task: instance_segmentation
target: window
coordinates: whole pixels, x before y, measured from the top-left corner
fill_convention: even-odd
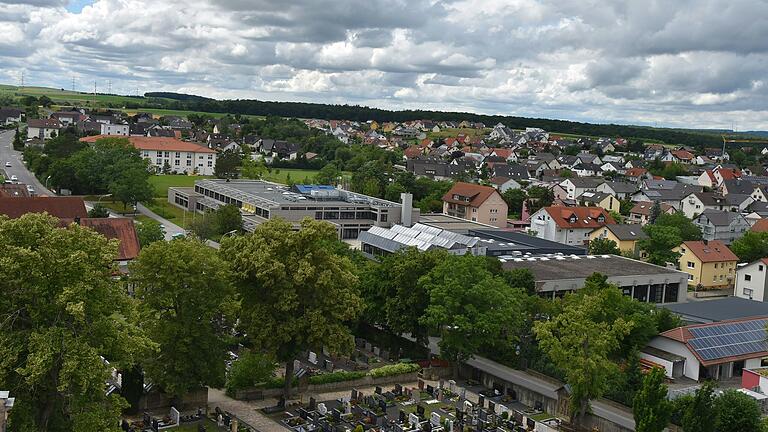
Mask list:
[[[690,261],[688,261],[687,264],[687,268],[691,269],[695,268],[695,263]]]
[[[208,167],[212,167],[212,161],[208,161],[207,165]]]
[[[162,165],[162,161],[161,159],[157,159],[156,161],[156,165]]]
[[[475,213],[477,213],[477,208],[472,208],[472,212]]]
[[[209,154],[208,157],[209,160],[212,160],[213,159],[213,155],[211,154]]]
[[[192,165],[192,161],[191,160],[187,160],[186,162],[186,166],[190,166]]]
[[[693,276],[692,274],[688,274],[688,280],[691,281],[693,280]]]
[[[180,165],[180,161],[178,159],[176,160],[175,160],[174,164],[175,166],[179,166]]]
[[[724,275],[721,274],[719,277],[719,280],[722,282],[724,279]]]
[[[190,159],[193,157],[193,153],[189,152],[187,153],[186,154],[187,158]]]
[[[388,215],[386,214],[381,214],[380,217],[380,222],[387,222],[388,218]]]
[[[175,151],[175,157],[177,158],[181,157],[181,153],[177,151],[176,153]]]
[[[745,274],[744,276],[744,280],[747,281],[751,281],[751,275],[749,274]]]
[[[164,153],[164,157],[166,158],[170,157],[170,153],[169,151],[165,151]]]
[[[758,267],[759,271],[763,271],[763,265],[759,265]]]
[[[497,218],[495,217],[491,217],[490,220],[492,222],[496,222],[497,220]]]

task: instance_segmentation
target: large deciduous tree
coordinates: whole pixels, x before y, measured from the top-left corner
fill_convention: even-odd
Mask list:
[[[135,221],[135,227],[141,248],[146,247],[153,243],[164,239],[165,233],[160,223],[152,219],[148,219],[141,221]]]
[[[227,318],[234,308],[231,301],[234,291],[230,282],[226,265],[216,253],[198,240],[188,238],[165,242],[156,242],[142,249],[138,258],[131,266],[131,279],[135,286],[136,296],[140,301],[140,323],[147,333],[159,346],[159,352],[145,359],[142,364],[147,376],[169,394],[180,396],[202,386],[220,386],[224,384],[225,371]]]
[[[121,410],[127,405],[117,394],[106,395],[107,382],[114,368],[122,369],[130,367],[145,349],[154,346],[128,318],[134,315],[131,301],[112,276],[118,248],[116,241],[109,241],[93,231],[74,224],[64,229],[58,227],[58,219],[43,215],[31,214],[12,220],[0,216],[0,272],[3,276],[0,280],[0,381],[3,388],[12,390],[17,402],[10,414],[10,430],[25,431],[116,431]]]
[[[302,220],[300,231],[294,231],[291,224],[281,219],[275,219],[262,224],[250,235],[230,237],[222,241],[221,254],[229,260],[242,303],[241,322],[256,347],[274,354],[278,361],[285,362],[286,372],[284,396],[290,397],[293,369],[293,361],[303,351],[325,347],[331,352],[340,353],[352,348],[352,336],[347,324],[358,317],[364,307],[357,288],[357,280],[352,262],[347,258],[336,253],[337,233],[332,224],[308,219]]]
[[[429,294],[429,304],[421,320],[422,324],[438,329],[441,336],[439,344],[441,356],[454,364],[454,376],[458,376],[458,366],[485,347],[493,346],[497,349],[501,346],[513,351],[518,339],[519,331],[524,325],[523,303],[524,292],[520,289],[510,287],[502,277],[493,275],[489,270],[485,258],[467,255],[449,257],[420,279],[418,285]]]
[[[733,242],[730,247],[733,252],[738,256],[740,262],[751,262],[768,256],[768,232],[754,232],[748,231],[741,237]]]
[[[667,262],[676,263],[681,255],[673,250],[683,242],[678,228],[669,226],[648,224],[644,228],[649,238],[638,241],[638,247],[647,253],[647,261],[653,264],[664,266]]]
[[[756,400],[749,396],[734,389],[728,389],[723,392],[723,394],[716,398],[714,404],[716,413],[715,430],[718,432],[758,432],[762,430],[762,424],[761,420],[762,414],[759,406]]]
[[[369,263],[361,275],[361,291],[366,304],[366,320],[370,323],[379,325],[396,334],[409,333],[421,343],[426,344],[427,330],[420,320],[429,304],[429,293],[423,285],[418,284],[419,279],[449,257],[445,250],[433,250],[422,252],[414,248],[407,248],[396,253],[383,257],[380,263]]]
[[[534,331],[541,350],[547,354],[557,368],[564,373],[566,381],[572,387],[571,402],[572,417],[576,423],[582,423],[589,408],[589,400],[602,396],[606,390],[608,378],[616,366],[608,357],[618,349],[623,338],[632,330],[633,324],[620,316],[612,321],[599,319],[594,316],[606,303],[601,293],[608,292],[606,288],[599,291],[587,294],[576,293],[567,295],[561,313],[546,321],[541,321],[534,324]]]
[[[633,406],[633,411],[637,432],[661,432],[668,426],[671,415],[672,408],[670,403],[667,398],[668,388],[664,383],[665,375],[664,369],[656,367],[649,371],[643,379],[641,387],[634,397]]]
[[[683,410],[681,422],[684,432],[715,432],[715,423],[714,419],[716,418],[715,403],[716,396],[714,392],[714,385],[710,382],[705,382],[701,387],[697,389],[687,405]]]
[[[616,243],[612,240],[605,238],[598,238],[589,242],[589,253],[596,255],[608,254],[621,255],[621,252]]]
[[[231,179],[238,178],[243,161],[243,153],[238,149],[230,149],[223,152],[217,157],[214,169],[214,174],[217,178],[226,179]]]
[[[682,241],[697,241],[702,239],[702,234],[700,228],[696,226],[693,222],[682,213],[677,212],[672,214],[666,213],[660,214],[656,219],[654,225],[657,226],[661,226],[674,227],[678,229]]]

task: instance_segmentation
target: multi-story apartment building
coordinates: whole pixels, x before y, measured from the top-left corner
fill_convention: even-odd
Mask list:
[[[202,145],[169,137],[127,136],[128,141],[139,150],[143,158],[149,161],[151,166],[157,171],[166,171],[189,174],[213,175],[217,156],[217,152]],[[81,138],[81,142],[94,142],[101,138],[107,137],[105,134]]]
[[[584,246],[589,240],[591,232],[607,224],[615,224],[614,220],[605,209],[598,207],[560,207],[554,206],[540,209],[531,216],[531,229],[537,237],[570,245]]]
[[[722,241],[689,241],[685,242],[674,250],[680,254],[679,265],[680,270],[688,274],[689,286],[705,288],[723,288],[731,286],[734,280],[738,258]]]
[[[508,207],[499,192],[493,187],[461,182],[457,182],[443,197],[443,213],[456,217],[502,228],[506,227]]]

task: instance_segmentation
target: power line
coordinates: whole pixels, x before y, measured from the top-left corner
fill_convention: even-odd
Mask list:
[[[72,79],[72,91],[74,92],[76,91],[75,86],[75,77],[73,74]]]

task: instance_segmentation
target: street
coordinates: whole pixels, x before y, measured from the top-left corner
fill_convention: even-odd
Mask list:
[[[13,175],[17,175],[19,183],[24,184],[31,185],[39,196],[53,196],[54,194],[44,187],[44,186],[26,167],[22,162],[21,152],[14,150],[12,146],[13,140],[15,133],[14,129],[0,132],[0,165],[9,178]],[[10,162],[12,167],[6,167],[5,163]]]

